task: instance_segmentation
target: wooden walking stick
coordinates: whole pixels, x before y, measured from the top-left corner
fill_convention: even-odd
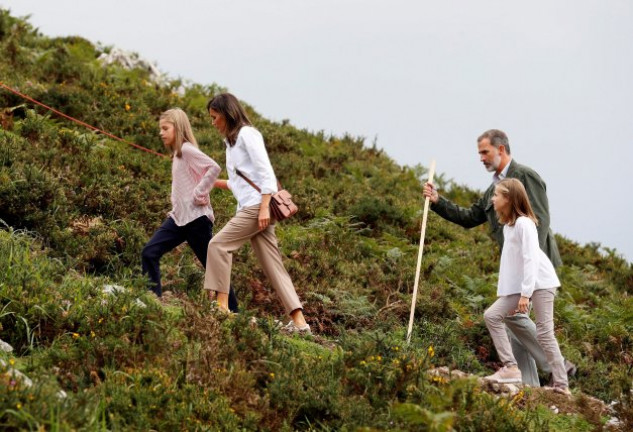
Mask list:
[[[426,196],[423,211],[423,216],[419,249],[415,278],[409,322],[407,336],[407,346],[410,342],[410,340],[412,331],[415,307],[416,303],[421,264],[427,219],[430,199]],[[436,162],[432,160],[428,173],[429,175],[428,182],[432,182],[433,180]]]

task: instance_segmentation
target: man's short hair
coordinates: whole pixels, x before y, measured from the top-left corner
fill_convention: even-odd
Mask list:
[[[491,145],[498,149],[502,145],[504,146],[507,154],[511,154],[510,149],[509,141],[507,135],[503,131],[495,129],[490,129],[482,134],[482,135],[478,137],[477,142],[478,144],[484,139],[489,139]]]

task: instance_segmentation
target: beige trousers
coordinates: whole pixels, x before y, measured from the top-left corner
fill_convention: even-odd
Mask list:
[[[279,250],[275,233],[275,226],[272,222],[264,231],[260,231],[258,225],[259,205],[243,208],[209,242],[204,285],[204,289],[225,293],[229,293],[230,278],[232,263],[232,252],[240,248],[249,239],[253,249],[264,271],[288,314],[297,309],[303,308],[289,275],[285,269]]]
[[[556,289],[538,289],[533,292],[532,299],[533,310],[535,314],[536,338],[544,353],[551,369],[554,385],[567,388],[568,384],[567,375],[562,355],[554,333],[553,308]],[[484,319],[500,359],[506,366],[517,365],[505,327],[505,323],[508,319],[509,315],[513,315],[520,298],[520,294],[499,297],[484,313]],[[521,334],[516,335],[521,341]]]

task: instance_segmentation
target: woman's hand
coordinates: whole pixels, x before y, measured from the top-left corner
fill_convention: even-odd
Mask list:
[[[227,190],[229,189],[227,180],[219,179],[214,182],[214,188],[217,188]]]
[[[260,205],[258,220],[260,232],[264,230],[270,225],[270,206],[271,194],[262,194],[262,201]]]
[[[517,309],[519,313],[522,313],[527,314],[529,309],[529,303],[530,299],[527,297],[521,296],[521,297],[518,303]]]
[[[270,212],[269,207],[260,206],[258,221],[259,223],[259,227],[260,231],[262,231],[266,229],[270,224]]]

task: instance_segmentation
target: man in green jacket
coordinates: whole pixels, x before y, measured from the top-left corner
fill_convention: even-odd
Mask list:
[[[445,219],[470,229],[488,221],[491,234],[502,249],[503,245],[503,227],[498,221],[491,201],[496,183],[505,178],[516,178],[524,185],[536,216],[539,222],[537,228],[540,246],[556,268],[562,264],[554,235],[550,227],[549,207],[545,183],[535,171],[514,161],[511,156],[509,142],[505,133],[499,130],[493,129],[483,133],[477,140],[480,160],[489,172],[494,172],[492,183],[481,198],[469,208],[461,207],[439,195],[434,185],[427,182],[424,187],[423,195],[430,199],[432,210]],[[522,374],[524,383],[533,386],[539,386],[536,364],[546,373],[551,372],[543,351],[536,339],[536,326],[527,314],[517,314],[505,320],[512,345],[512,349]],[[575,373],[575,367],[572,363],[565,361],[569,374]]]

